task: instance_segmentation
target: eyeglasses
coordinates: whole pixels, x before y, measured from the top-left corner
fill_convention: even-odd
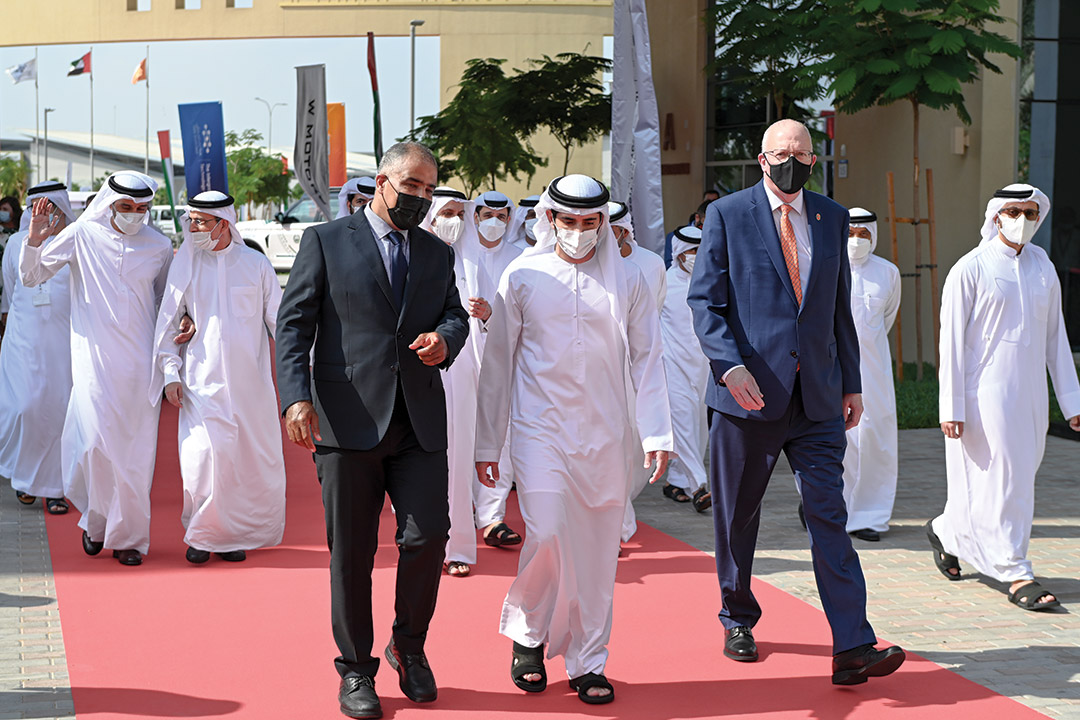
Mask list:
[[[764,154],[775,159],[777,163],[783,163],[793,156],[803,164],[810,164],[813,158],[813,153],[806,151],[800,151],[795,153],[791,153],[785,150],[780,150],[776,151],[764,151]]]
[[[1014,207],[1001,210],[999,213],[1007,216],[1012,219],[1016,219],[1022,214],[1028,221],[1037,221],[1041,212],[1037,209],[1029,209],[1023,210]]]
[[[211,218],[191,218],[190,223],[190,227],[212,227],[219,222],[220,218],[213,217]]]

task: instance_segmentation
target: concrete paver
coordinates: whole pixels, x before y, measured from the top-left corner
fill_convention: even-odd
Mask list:
[[[1048,436],[1046,454],[1036,480],[1036,512],[1029,554],[1037,577],[1066,607],[1057,613],[1033,613],[1020,610],[1007,601],[1006,585],[968,572],[964,581],[948,582],[935,568],[923,525],[945,507],[946,491],[943,435],[936,429],[901,431],[898,491],[891,529],[878,544],[854,540],[868,582],[868,614],[878,636],[950,669],[971,680],[1052,717],[1080,718],[1080,573],[1080,443]],[[796,516],[798,497],[790,467],[781,459],[764,500],[754,575],[820,608],[811,565],[808,539]],[[696,514],[688,505],[679,506],[662,496],[660,487],[650,487],[635,502],[638,518],[704,551],[713,552],[712,516]]]

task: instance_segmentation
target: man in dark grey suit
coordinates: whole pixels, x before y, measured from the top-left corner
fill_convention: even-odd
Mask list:
[[[444,394],[439,369],[448,367],[466,342],[469,325],[455,285],[453,252],[444,242],[417,227],[427,212],[437,180],[436,158],[419,143],[399,143],[390,148],[380,161],[374,198],[361,212],[306,230],[280,305],[276,341],[278,385],[289,439],[312,450],[322,490],[331,560],[332,628],[341,655],[334,661],[342,678],[339,697],[343,714],[356,718],[380,718],[381,707],[373,685],[380,659],[372,656],[371,576],[377,544],[378,521],[386,492],[396,508],[398,561],[394,630],[385,654],[405,695],[415,702],[434,701],[437,691],[423,648],[435,604],[449,526],[447,496],[447,433]],[[314,362],[309,371],[309,352],[314,343]]]

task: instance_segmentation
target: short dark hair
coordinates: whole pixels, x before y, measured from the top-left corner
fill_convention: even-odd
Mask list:
[[[704,217],[706,213],[708,207],[711,203],[711,201],[705,201],[700,204],[696,212],[700,216]]]
[[[17,198],[13,196],[5,196],[0,199],[0,205],[7,204],[12,208],[12,214],[10,222],[17,228],[19,227],[22,213],[22,208]]]

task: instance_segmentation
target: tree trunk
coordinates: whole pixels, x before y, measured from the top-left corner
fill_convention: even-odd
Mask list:
[[[919,160],[919,104],[917,99],[912,97],[914,135],[913,136],[913,164],[914,168],[913,181],[913,202],[915,273],[915,318],[917,369],[917,380],[921,381],[923,377],[923,361],[924,357],[923,346],[922,307],[922,272],[923,270],[920,221],[921,217],[920,204],[920,176],[921,172]]]
[[[571,144],[567,144],[562,147],[564,147],[564,160],[563,177],[567,174],[568,170],[568,166],[571,153]]]

